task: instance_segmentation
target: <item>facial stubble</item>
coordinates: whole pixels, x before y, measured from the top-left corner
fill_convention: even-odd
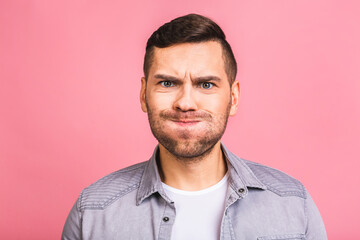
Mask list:
[[[193,133],[188,129],[183,129],[176,138],[173,137],[166,133],[166,127],[164,123],[171,118],[171,120],[175,120],[178,115],[186,116],[187,113],[181,112],[178,110],[167,110],[171,112],[157,114],[152,111],[145,97],[146,106],[148,114],[148,118],[151,130],[154,136],[163,147],[179,160],[188,162],[193,161],[198,161],[207,156],[222,137],[226,128],[231,106],[231,97],[226,109],[225,113],[217,115],[216,116],[207,112],[201,112],[197,113],[189,110],[188,114],[201,117],[202,121],[207,124],[207,129],[202,133],[202,137],[197,140],[193,139],[199,136],[193,136]]]

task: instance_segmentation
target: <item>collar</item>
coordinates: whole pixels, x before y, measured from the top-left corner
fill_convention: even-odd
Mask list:
[[[224,154],[226,158],[228,164],[229,178],[230,187],[237,193],[239,197],[244,197],[248,192],[248,188],[253,188],[266,189],[266,187],[255,175],[246,164],[244,160],[238,157],[232,153],[221,143],[221,147]],[[136,200],[136,204],[139,205],[147,198],[155,193],[159,193],[167,202],[171,203],[171,200],[167,196],[163,188],[157,166],[156,160],[159,148],[157,144],[151,157],[145,167],[144,171],[137,194]]]

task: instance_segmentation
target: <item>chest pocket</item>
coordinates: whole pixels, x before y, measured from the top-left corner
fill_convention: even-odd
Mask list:
[[[303,234],[288,234],[284,235],[278,235],[268,236],[258,237],[257,240],[305,240],[305,235]]]

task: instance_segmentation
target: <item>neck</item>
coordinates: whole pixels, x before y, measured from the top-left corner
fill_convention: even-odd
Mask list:
[[[159,145],[160,154],[159,169],[160,175],[163,182],[168,185],[175,188],[188,191],[197,191],[214,185],[222,179],[226,173],[227,169],[227,165],[221,147],[220,140],[207,154],[196,158],[186,159],[179,159],[168,151],[160,144]]]

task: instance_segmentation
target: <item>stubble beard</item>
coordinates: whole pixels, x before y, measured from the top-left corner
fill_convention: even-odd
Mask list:
[[[192,136],[191,131],[184,129],[178,136],[181,141],[170,136],[166,132],[166,126],[163,125],[166,119],[162,114],[155,115],[149,107],[147,101],[146,103],[148,111],[148,118],[151,130],[154,136],[163,147],[179,160],[187,162],[199,161],[208,155],[223,136],[226,128],[231,105],[231,101],[230,101],[224,114],[215,117],[209,114],[204,118],[208,128],[202,133],[202,137],[196,140],[197,136]]]

